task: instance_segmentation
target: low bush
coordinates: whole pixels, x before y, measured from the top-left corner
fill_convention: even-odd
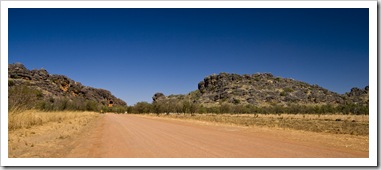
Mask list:
[[[306,105],[292,104],[288,106],[284,106],[275,104],[268,106],[259,107],[254,105],[230,104],[224,103],[220,105],[206,107],[202,105],[187,101],[171,101],[157,101],[152,103],[144,102],[140,102],[128,108],[129,113],[154,113],[158,114],[163,113],[212,113],[220,114],[218,113],[241,114],[280,114],[284,113],[291,114],[338,114],[336,113],[344,114],[365,115],[369,115],[369,110],[368,105],[353,104],[339,105],[333,105],[329,104],[323,105]]]

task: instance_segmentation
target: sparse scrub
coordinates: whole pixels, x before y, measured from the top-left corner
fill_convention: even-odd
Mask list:
[[[12,158],[51,157],[57,157],[57,152],[67,152],[66,146],[70,144],[68,140],[79,137],[84,131],[92,126],[101,114],[94,112],[84,112],[62,111],[47,112],[36,110],[25,110],[21,112],[9,112],[8,119],[8,157]]]
[[[25,85],[22,85],[18,86],[13,86],[8,88],[8,110],[14,112],[21,111],[29,109],[33,109],[38,101],[42,100],[42,92],[36,89],[33,89]]]

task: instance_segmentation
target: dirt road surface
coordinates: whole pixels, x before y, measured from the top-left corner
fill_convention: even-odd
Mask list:
[[[348,149],[344,147],[334,147],[331,145],[325,145],[318,141],[304,140],[296,140],[287,135],[272,133],[266,133],[249,128],[233,126],[210,125],[183,121],[129,115],[105,114],[94,125],[92,129],[72,143],[75,147],[65,156],[71,158],[77,158],[81,157],[92,158],[285,158],[318,158],[316,157],[327,158],[368,157],[368,152]],[[306,139],[310,136],[304,136]]]

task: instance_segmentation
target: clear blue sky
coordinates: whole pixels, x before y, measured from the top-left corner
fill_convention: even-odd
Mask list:
[[[253,74],[259,72],[269,72],[276,76],[291,78],[320,86],[341,94],[349,91],[353,87],[363,88],[369,84],[369,28],[368,9],[9,9],[9,63],[20,62],[30,69],[46,68],[50,74],[62,74],[85,85],[109,90],[117,97],[132,105],[140,101],[152,101],[153,93],[160,92],[166,94],[184,94],[197,89],[197,83],[210,74],[223,72],[243,74]]]

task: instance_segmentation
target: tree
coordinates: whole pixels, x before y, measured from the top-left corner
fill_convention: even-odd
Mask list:
[[[191,103],[189,101],[185,100],[182,102],[182,111],[185,115],[185,113],[190,113],[190,111]]]
[[[191,103],[190,106],[189,110],[192,116],[193,114],[194,116],[194,114],[198,109],[198,105],[195,103]]]
[[[150,103],[146,102],[139,102],[135,104],[134,107],[134,112],[137,113],[141,114],[142,113],[150,113],[152,109],[152,105]]]
[[[162,110],[162,106],[158,101],[154,101],[153,104],[153,109],[154,113],[156,113],[158,115],[162,112],[163,108]]]

